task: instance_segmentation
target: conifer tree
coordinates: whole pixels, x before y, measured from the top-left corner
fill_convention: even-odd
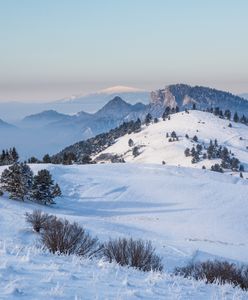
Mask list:
[[[239,118],[237,112],[235,112],[233,119],[234,122],[239,122]]]
[[[134,144],[133,140],[130,138],[128,142],[129,147],[132,147]]]
[[[49,155],[50,154],[45,154],[43,158],[43,163],[51,163],[51,159]]]
[[[145,124],[148,126],[151,122],[152,121],[152,117],[150,113],[148,113],[145,118]]]
[[[53,204],[55,203],[53,199],[55,198],[54,191],[55,191],[55,187],[54,182],[51,175],[49,171],[45,169],[38,171],[38,174],[34,176],[32,191],[31,196],[32,194],[32,199],[33,199],[38,202],[46,205],[47,204]]]
[[[32,186],[33,174],[31,170],[28,165],[21,163],[22,164],[16,163],[13,164],[13,165],[8,168],[4,170],[1,176],[1,182],[2,190],[8,192],[11,199],[15,199],[24,201],[25,197],[28,197],[29,192]]]

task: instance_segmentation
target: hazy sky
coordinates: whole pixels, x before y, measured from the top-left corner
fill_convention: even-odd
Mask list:
[[[158,88],[171,83],[184,83],[205,85],[227,90],[237,93],[248,91],[248,0],[39,0],[0,0],[0,101],[9,100],[49,100],[120,84],[149,89]]]

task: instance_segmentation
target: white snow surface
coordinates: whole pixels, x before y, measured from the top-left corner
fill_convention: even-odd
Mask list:
[[[31,165],[34,173],[43,168],[50,170],[55,180],[62,187],[63,197],[57,199],[57,204],[51,207],[38,206],[32,203],[10,200],[5,196],[0,198],[0,299],[204,299],[248,299],[248,293],[229,286],[207,285],[203,282],[172,276],[171,273],[176,266],[182,266],[189,262],[216,258],[241,263],[248,263],[248,242],[247,233],[248,227],[247,180],[206,170],[154,164],[106,164],[73,166]],[[77,222],[102,241],[117,237],[130,237],[151,240],[157,252],[163,259],[164,270],[163,274],[150,272],[146,273],[97,260],[91,261],[75,257],[53,255],[39,248],[39,238],[25,221],[24,212],[39,208],[52,214]]]
[[[159,122],[148,126],[143,125],[141,132],[137,133],[128,134],[118,139],[117,142],[100,153],[110,153],[122,155],[126,162],[145,163],[152,163],[161,164],[163,160],[168,165],[182,166],[196,168],[200,168],[204,165],[209,168],[220,160],[205,160],[195,164],[191,163],[192,157],[185,158],[184,151],[187,147],[190,149],[197,144],[191,141],[195,134],[201,143],[209,144],[210,140],[217,139],[218,143],[232,151],[245,167],[248,168],[248,151],[246,147],[248,146],[248,127],[242,124],[233,122],[217,117],[210,113],[190,110],[189,113],[181,112],[171,115],[171,120],[162,121],[160,118]],[[135,146],[139,146],[141,154],[136,157],[132,156],[132,147],[127,146],[129,138],[133,140]],[[179,141],[173,142],[169,142],[166,137],[166,133],[170,134],[174,130],[179,137]],[[190,138],[185,138],[186,133]],[[231,123],[232,127],[227,126]]]

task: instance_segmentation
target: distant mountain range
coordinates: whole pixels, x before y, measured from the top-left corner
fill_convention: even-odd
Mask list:
[[[143,90],[135,88],[123,86],[115,86],[92,93],[80,95],[75,95],[61,99],[56,101],[41,103],[36,103],[34,102],[30,103],[10,102],[0,103],[0,118],[3,118],[9,122],[18,122],[26,116],[31,114],[35,114],[39,113],[43,111],[51,110],[55,110],[60,113],[67,114],[74,114],[80,111],[86,111],[90,113],[94,113],[97,111],[116,96],[120,96],[123,100],[131,104],[134,104],[138,102],[141,102],[145,104],[148,104],[150,100],[150,92]]]
[[[1,119],[0,120],[0,130],[5,129],[15,129],[15,126],[12,125],[6,122]]]
[[[120,96],[115,96],[101,108],[92,114],[81,110],[77,113],[72,115],[59,112],[53,109],[48,110],[27,116],[13,126],[7,123],[0,122],[0,128],[12,128],[12,132],[7,134],[4,139],[0,140],[0,149],[16,146],[24,158],[34,155],[40,158],[46,153],[55,153],[65,147],[78,141],[87,139],[116,127],[123,123],[124,121],[137,120],[137,118],[144,119],[147,113],[151,113],[153,116],[160,117],[167,106],[174,107],[178,106],[181,110],[188,107],[191,108],[194,102],[198,108],[203,109],[210,107],[219,107],[224,110],[229,109],[238,113],[248,115],[248,101],[243,98],[236,96],[226,92],[199,86],[193,87],[183,84],[169,85],[163,89],[153,91],[150,95],[151,99],[149,104],[140,103],[132,104],[123,100],[123,95],[132,95],[133,99],[132,102],[135,103],[134,99],[140,100],[140,96],[145,101],[140,95],[147,96],[147,92],[141,91],[136,89],[120,87],[105,90],[97,93],[103,97],[101,101],[106,101],[107,97],[111,97],[120,90]],[[59,105],[73,106],[73,104],[82,101],[80,97],[69,100],[64,100]]]

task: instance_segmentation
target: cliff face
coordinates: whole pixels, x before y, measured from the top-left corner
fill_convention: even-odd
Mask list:
[[[170,85],[162,89],[155,91],[151,92],[151,100],[150,105],[158,110],[159,106],[161,110],[168,106],[171,108],[178,106],[181,109],[187,108],[191,108],[193,103],[195,103],[199,109],[204,109],[212,107],[218,107],[223,110],[229,109],[229,110],[244,114],[248,114],[248,101],[245,99],[227,92],[217,90],[206,87],[196,86],[192,87],[188,85],[182,84],[178,84],[174,85]]]
[[[155,91],[151,92],[151,104],[154,105],[155,105],[159,104],[165,107],[169,106],[171,108],[176,107],[177,103],[176,102],[175,97],[171,92],[169,86],[164,89],[162,89]]]

